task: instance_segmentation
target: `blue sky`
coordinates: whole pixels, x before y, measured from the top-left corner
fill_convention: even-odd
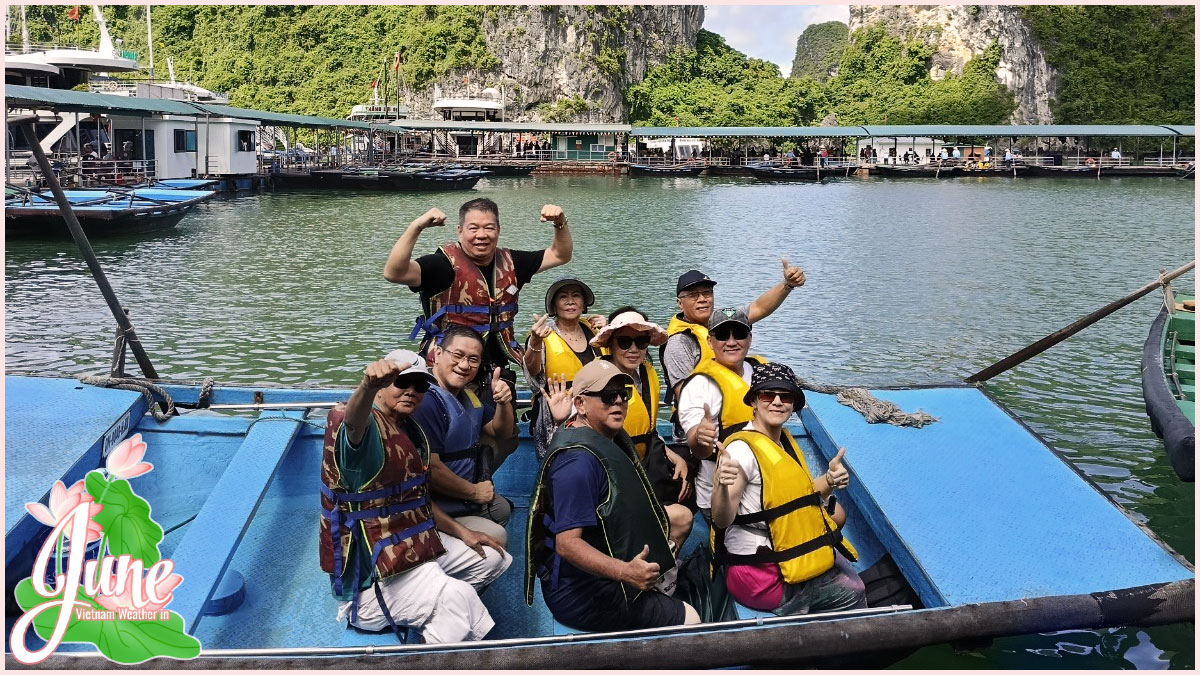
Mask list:
[[[730,46],[749,56],[770,61],[779,65],[784,77],[789,74],[794,56],[796,40],[806,27],[812,24],[836,20],[849,23],[849,5],[706,5],[703,28],[723,36]]]

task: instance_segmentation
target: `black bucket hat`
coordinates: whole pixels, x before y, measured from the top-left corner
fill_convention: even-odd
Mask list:
[[[805,405],[805,396],[792,369],[784,364],[771,362],[754,367],[750,387],[742,400],[746,405],[750,405],[759,392],[764,390],[787,391],[793,393],[795,397],[794,410],[798,411]]]
[[[584,296],[584,311],[595,304],[595,297],[593,291],[587,284],[575,277],[569,276],[564,276],[553,282],[546,292],[545,301],[545,309],[547,314],[555,314],[554,304],[553,303],[554,297],[558,291],[567,286],[575,285],[580,287]]]

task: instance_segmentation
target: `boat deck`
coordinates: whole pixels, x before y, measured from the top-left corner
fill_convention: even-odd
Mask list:
[[[206,649],[327,647],[395,644],[394,636],[350,631],[336,621],[337,604],[317,563],[317,494],[324,414],[265,412],[260,416],[193,411],[158,424],[135,393],[86,387],[73,379],[6,377],[10,448],[6,481],[8,514],[32,530],[19,537],[10,524],[7,550],[28,550],[47,533],[20,508],[24,502],[42,499],[55,477],[99,467],[104,434],[132,410],[134,432],[141,432],[154,470],[131,481],[136,492],[152,505],[152,516],[168,532],[159,548],[184,578],[172,604]],[[843,445],[854,480],[841,500],[851,519],[846,534],[860,551],[860,570],[890,552],[926,607],[1112,590],[1194,577],[1194,570],[1146,532],[983,391],[969,386],[875,392],[907,410],[923,409],[941,420],[920,430],[869,424],[828,395],[810,394],[802,425],[793,426],[814,474],[825,470],[825,459]],[[516,504],[508,529],[514,566],[482,596],[497,624],[489,639],[561,635],[539,596],[531,609],[522,602],[523,547],[530,490],[537,466],[531,447],[523,444],[495,475],[496,488]],[[348,390],[285,390],[256,388],[218,388],[213,403],[248,403],[258,389],[268,402],[345,400]],[[229,595],[217,582],[232,571],[245,580],[245,600],[225,615],[212,615],[212,597]],[[169,386],[175,400],[195,400],[196,387]],[[10,584],[29,574],[10,565]],[[699,526],[688,546],[708,538]],[[91,650],[90,644],[62,648]]]
[[[837,403],[833,396],[809,393],[803,422],[821,447],[845,446],[845,460],[854,478],[848,491],[927,606],[953,605],[1049,595],[1085,594],[1195,576],[1193,571],[1147,535],[1124,512],[1032,432],[979,389],[972,387],[872,391],[877,397],[892,401],[906,411],[923,410],[940,421],[920,429],[865,424],[858,412]]]

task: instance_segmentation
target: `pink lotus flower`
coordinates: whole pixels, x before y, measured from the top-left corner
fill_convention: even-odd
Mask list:
[[[94,499],[84,491],[84,481],[80,480],[67,489],[61,481],[56,481],[50,492],[49,507],[39,503],[26,503],[24,508],[40,522],[53,528],[75,508],[82,503],[90,503],[88,511],[87,542],[101,539],[102,527],[92,519],[103,509],[102,505],[94,504]],[[63,531],[69,538],[69,528]]]
[[[139,433],[119,444],[109,455],[106,461],[106,471],[111,476],[127,479],[141,475],[151,470],[154,465],[142,461],[147,447]]]
[[[99,595],[93,599],[106,609],[116,611],[122,609],[138,609],[135,605],[132,594],[133,584],[141,584],[145,583],[144,579],[129,575],[123,588],[115,596]],[[148,611],[158,611],[167,606],[173,599],[173,590],[182,582],[182,575],[172,573],[158,581],[155,587],[155,592],[158,597],[163,598],[163,602],[154,602],[146,598],[146,603],[141,609]]]

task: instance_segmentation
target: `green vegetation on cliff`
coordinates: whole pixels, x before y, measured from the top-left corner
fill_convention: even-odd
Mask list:
[[[1186,5],[1170,6],[1105,5],[1045,6],[1025,6],[1024,14],[1045,51],[1047,60],[1061,75],[1057,99],[1051,106],[1057,123],[1080,123],[1134,124],[1195,123],[1195,7]]]
[[[841,56],[849,41],[849,27],[838,20],[808,26],[800,36],[797,41],[794,59],[789,77],[796,79],[803,77],[824,81],[830,77],[830,70],[838,64]]]
[[[823,103],[818,84],[811,80],[791,80],[782,78],[777,66],[769,62],[747,57],[728,46],[720,36],[702,29],[697,36],[696,51],[679,51],[670,57],[668,63],[650,70],[643,81],[629,89],[626,97],[630,107],[630,118],[633,123],[657,126],[681,125],[744,126],[809,125]]]
[[[695,51],[676,53],[667,64],[651,70],[644,81],[628,90],[631,122],[649,125],[765,126],[815,125],[832,113],[840,124],[1002,123],[1015,106],[1012,96],[994,80],[993,72],[1001,57],[997,46],[969,62],[961,76],[935,81],[928,75],[928,61],[934,50],[920,42],[890,36],[881,26],[856,31],[853,41],[841,52],[838,75],[824,84],[810,77],[783,79],[774,64],[749,58],[728,46],[720,36],[701,30]]]
[[[213,5],[153,7],[155,75],[166,76],[166,58],[172,57],[177,78],[229,94],[231,105],[276,111],[344,117],[353,105],[368,100],[371,83],[387,64],[389,79],[389,98],[395,99],[395,75],[391,70],[395,52],[401,52],[400,81],[407,88],[422,88],[435,78],[455,70],[488,70],[500,64],[485,43],[480,24],[490,8],[480,6],[260,5],[228,6]],[[68,6],[30,6],[26,8],[33,42],[62,42],[86,46],[98,45],[98,28],[86,11],[78,23],[67,19]],[[111,35],[124,39],[123,47],[137,52],[144,63],[147,55],[144,5],[103,7]]]

